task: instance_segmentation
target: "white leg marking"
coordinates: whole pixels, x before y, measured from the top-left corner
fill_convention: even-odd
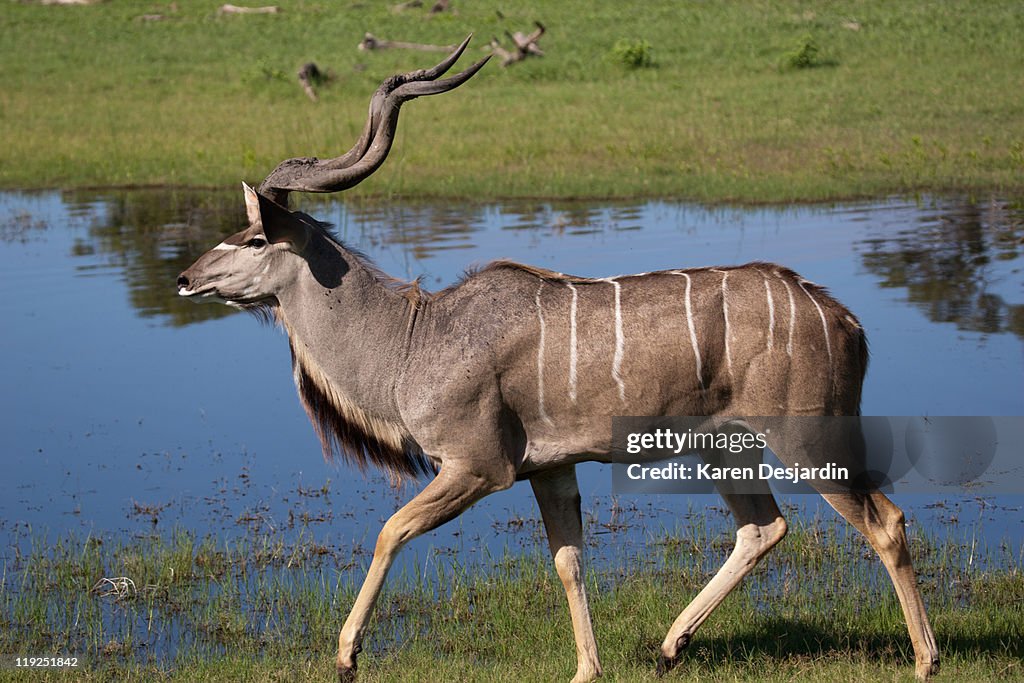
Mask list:
[[[809,292],[805,286],[805,280],[799,280],[798,283],[800,287],[816,308],[822,323],[827,353],[829,360],[829,368],[831,373],[832,363],[832,353],[830,343],[829,331],[824,313],[820,305]]]
[[[770,351],[773,349],[774,337],[774,329],[775,317],[774,304],[770,286],[767,276],[762,273],[766,292],[769,316],[769,325],[767,337],[767,350]]]
[[[776,274],[783,283],[787,291],[790,309],[789,328],[789,334],[786,347],[787,355],[792,357],[793,342],[793,338],[795,334],[795,320],[796,316],[795,307],[795,302],[791,288],[787,280],[776,270]]]
[[[722,303],[724,326],[724,348],[726,359],[727,370],[731,379],[733,376],[730,340],[730,327],[729,323],[727,295],[728,291],[727,285],[728,271],[716,271],[722,274],[721,290],[722,294]]]
[[[695,358],[696,375],[698,380],[699,387],[703,390],[704,386],[702,375],[702,364],[695,327],[692,315],[691,300],[691,279],[687,273],[672,270],[672,274],[679,275],[685,278],[686,282],[685,297],[685,308],[688,328],[691,344]]]
[[[541,281],[536,294],[535,299],[537,313],[539,324],[539,336],[537,360],[538,392],[538,410],[540,418],[548,425],[553,425],[552,421],[546,412],[544,401],[544,353],[546,328],[540,299],[543,286],[543,281]]]
[[[617,384],[621,401],[625,403],[625,385],[620,373],[624,352],[624,340],[622,323],[621,302],[621,285],[613,278],[609,278],[605,280],[614,286],[615,302],[615,349],[612,367],[612,376]]]
[[[577,363],[578,359],[577,352],[577,314],[578,294],[577,290],[573,284],[566,283],[572,292],[570,315],[570,347],[569,370],[569,396],[574,405],[577,401]]]

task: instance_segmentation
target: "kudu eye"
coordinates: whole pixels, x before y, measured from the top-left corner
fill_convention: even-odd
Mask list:
[[[267,241],[265,239],[258,237],[249,240],[246,246],[255,249],[261,249],[267,245]]]

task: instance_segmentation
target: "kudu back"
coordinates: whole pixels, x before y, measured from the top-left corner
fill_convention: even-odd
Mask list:
[[[284,161],[255,189],[243,187],[249,226],[209,250],[177,279],[181,297],[220,301],[277,321],[288,334],[295,384],[326,455],[383,469],[396,480],[433,476],[423,490],[389,519],[380,532],[369,571],[339,636],[337,667],[341,680],[353,679],[365,628],[394,556],[408,540],[449,521],[485,495],[528,478],[537,499],[557,571],[566,591],[577,648],[576,681],[591,680],[602,673],[583,586],[582,524],[574,464],[585,460],[625,461],[612,442],[611,416],[857,415],[868,353],[864,331],[854,315],[822,289],[783,267],[763,262],[731,267],[671,270],[598,279],[577,277],[501,260],[466,276],[457,286],[432,294],[390,278],[309,216],[286,209],[289,192],[336,192],[355,185],[378,169],[391,148],[401,103],[416,97],[450,91],[478,72],[486,59],[453,77],[438,80],[466,49],[467,41],[435,68],[391,77],[374,93],[364,133],[348,153],[333,159],[300,158]],[[722,568],[679,615],[662,643],[657,670],[668,670],[708,615],[786,532],[786,524],[766,483],[753,494],[720,489],[737,523],[736,546]],[[893,580],[914,646],[918,678],[938,671],[938,653],[911,564],[902,512],[877,490],[824,492],[825,499],[870,540]],[[844,443],[824,444],[841,452]]]

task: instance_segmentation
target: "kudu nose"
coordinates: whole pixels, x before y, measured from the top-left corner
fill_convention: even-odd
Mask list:
[[[180,274],[177,279],[177,287],[180,289],[188,289],[190,283],[188,278],[184,274]]]

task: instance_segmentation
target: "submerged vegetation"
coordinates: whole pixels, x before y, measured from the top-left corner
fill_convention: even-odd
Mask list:
[[[943,190],[1017,192],[1024,189],[1024,120],[1020,105],[1024,16],[1017,2],[937,3],[923,0],[810,3],[787,1],[688,3],[660,0],[645,3],[465,2],[434,16],[425,7],[396,10],[393,3],[281,2],[283,12],[267,15],[220,15],[208,0],[145,3],[110,1],[81,7],[8,2],[0,18],[3,47],[0,75],[0,136],[4,141],[0,188],[160,185],[234,186],[241,178],[256,182],[287,156],[336,155],[349,148],[363,125],[369,96],[385,76],[430,65],[438,55],[397,49],[360,52],[355,47],[366,31],[394,40],[446,45],[473,31],[478,36],[463,63],[479,57],[489,38],[545,22],[544,55],[503,69],[491,64],[465,87],[449,96],[423,99],[408,106],[391,159],[376,177],[355,190],[358,194],[489,198],[527,196],[607,198],[651,196],[706,200],[806,200]],[[311,60],[336,76],[313,103],[300,89],[296,71]]]
[[[289,541],[251,538],[229,543],[183,533],[116,543],[92,537],[40,544],[6,563],[0,598],[0,653],[73,653],[82,659],[74,680],[141,679],[180,680],[288,680],[331,675],[336,632],[353,597],[357,558],[302,537]],[[876,556],[855,531],[842,523],[817,520],[796,527],[703,627],[672,677],[711,680],[892,680],[912,677],[912,653],[894,591]],[[386,588],[368,635],[361,670],[362,680],[567,680],[575,669],[571,631],[563,590],[547,556],[536,520],[517,521],[535,539],[531,551],[489,559],[486,567],[464,568],[440,556],[431,563],[435,571],[399,574]],[[1011,680],[1024,676],[1024,575],[1020,574],[1021,548],[1006,544],[986,549],[950,538],[917,537],[912,549],[943,657],[943,670],[950,680]],[[731,537],[720,528],[697,523],[651,543],[647,556],[599,566],[587,576],[599,645],[609,680],[650,680],[661,637],[680,609],[703,586],[731,549]],[[6,670],[5,679],[40,680],[44,672]]]

